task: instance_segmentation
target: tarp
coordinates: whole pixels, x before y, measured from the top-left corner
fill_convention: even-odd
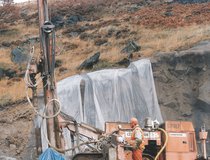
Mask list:
[[[104,123],[107,121],[114,121],[129,122],[131,117],[135,117],[139,120],[140,124],[143,124],[143,120],[147,117],[152,117],[152,119],[157,119],[161,124],[163,121],[158,103],[157,98],[154,82],[152,69],[151,64],[149,59],[143,59],[138,61],[131,63],[129,67],[124,69],[107,69],[94,72],[82,75],[76,75],[65,79],[59,82],[57,86],[58,97],[61,103],[62,111],[67,114],[74,117],[78,122],[82,122],[86,123],[103,130],[104,128]],[[45,136],[42,132],[42,141],[43,149],[46,149],[47,144],[43,137]],[[46,131],[46,126],[41,129]]]
[[[61,102],[62,106],[62,111],[67,114],[73,116],[79,122],[84,122],[94,126],[100,129],[104,129],[104,121],[119,121],[128,122],[131,117],[137,117],[141,124],[145,118],[149,116],[153,118],[153,119],[157,119],[160,123],[163,122],[158,103],[156,93],[151,64],[149,59],[143,59],[132,63],[128,68],[124,69],[109,69],[93,72],[83,75],[77,75],[63,80],[58,83],[58,97]]]
[[[63,156],[61,154],[54,150],[50,148],[47,149],[40,155],[39,160],[65,160]]]

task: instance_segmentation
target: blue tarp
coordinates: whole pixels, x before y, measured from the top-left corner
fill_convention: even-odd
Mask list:
[[[46,149],[41,155],[40,154],[39,160],[65,160],[63,156],[59,153],[51,148]]]

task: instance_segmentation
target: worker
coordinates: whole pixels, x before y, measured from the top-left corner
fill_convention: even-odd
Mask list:
[[[144,149],[144,137],[143,132],[138,123],[138,120],[137,119],[133,117],[130,121],[130,125],[133,130],[131,135],[131,139],[128,143],[132,146],[132,154],[133,160],[142,160],[142,153]]]

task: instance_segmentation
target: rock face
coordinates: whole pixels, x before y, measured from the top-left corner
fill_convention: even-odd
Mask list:
[[[210,79],[206,79],[208,80],[203,83],[205,84],[201,84],[203,85],[199,87],[199,92],[198,99],[203,102],[207,104],[208,105],[210,105],[210,98],[209,100],[210,94]]]
[[[205,123],[207,130],[210,130],[210,123],[209,119],[210,109],[210,99],[209,101],[210,92],[210,42],[203,42],[188,50],[177,52],[167,53],[157,53],[155,57],[152,59],[152,63],[154,75],[154,78],[156,85],[157,94],[162,113],[163,118],[166,120],[183,120],[192,121],[197,132],[204,123]],[[210,153],[210,149],[208,152]]]

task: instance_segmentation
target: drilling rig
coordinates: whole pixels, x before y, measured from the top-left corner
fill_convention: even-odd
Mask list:
[[[93,127],[83,123],[79,123],[72,117],[61,112],[61,106],[57,97],[55,76],[54,72],[55,66],[55,27],[49,19],[47,0],[37,0],[38,4],[40,41],[41,55],[39,61],[32,58],[28,66],[26,77],[27,81],[30,81],[30,85],[27,86],[32,89],[33,102],[28,98],[29,101],[35,109],[37,116],[43,119],[47,129],[44,135],[41,134],[41,126],[35,126],[36,132],[37,151],[38,155],[44,152],[41,137],[42,136],[47,139],[48,147],[52,148],[57,151],[66,156],[66,159],[79,160],[132,160],[132,147],[127,143],[130,139],[132,130],[128,122],[105,122],[105,131]],[[191,122],[171,121],[166,121],[164,124],[160,125],[151,118],[147,118],[143,127],[142,126],[145,139],[145,149],[143,153],[143,160],[195,160],[199,158],[198,154],[195,131]],[[37,84],[36,75],[40,73],[42,79],[44,100],[45,106],[42,110],[43,112],[38,111]],[[202,143],[202,155],[200,159],[207,160],[206,146],[207,134],[205,127],[202,127],[199,136]],[[69,137],[65,137],[63,134],[64,129],[69,133]],[[71,148],[67,148],[67,143],[70,143]],[[119,141],[119,139],[123,139],[123,141]]]

